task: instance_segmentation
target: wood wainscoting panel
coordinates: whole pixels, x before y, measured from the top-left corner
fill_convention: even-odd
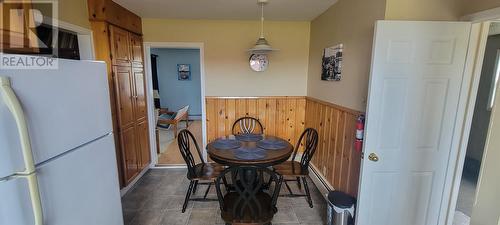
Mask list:
[[[317,150],[311,162],[316,172],[323,176],[327,183],[336,190],[343,191],[353,196],[357,196],[361,159],[361,153],[354,150],[355,132],[356,118],[363,113],[330,103],[307,97],[306,102],[306,127],[315,128],[319,134],[319,141]]]
[[[265,134],[278,136],[286,140],[295,145],[301,133],[305,128],[305,119],[306,101],[305,97],[206,97],[207,139],[209,142],[232,133],[232,125],[237,119],[246,116],[250,116],[258,119],[263,125]]]
[[[239,118],[246,116],[257,118],[263,125],[265,134],[278,136],[295,145],[305,128],[314,128],[318,131],[319,137],[318,148],[311,162],[313,167],[325,180],[333,188],[347,193],[353,196],[357,196],[361,159],[361,153],[354,150],[355,132],[355,125],[357,117],[363,113],[330,103],[307,97],[206,97],[207,138],[209,142],[223,136],[230,135],[233,123]]]

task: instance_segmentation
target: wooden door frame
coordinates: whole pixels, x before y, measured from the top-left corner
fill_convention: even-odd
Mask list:
[[[206,160],[207,156],[205,147],[207,143],[206,116],[206,105],[205,98],[206,94],[205,92],[206,88],[205,77],[204,50],[204,43],[200,42],[144,42],[145,68],[147,86],[146,88],[148,97],[147,99],[148,111],[149,125],[151,160],[150,168],[156,167],[158,163],[157,147],[156,142],[156,125],[154,107],[153,91],[151,67],[151,48],[164,48],[187,49],[199,49],[200,59],[201,98],[202,114],[202,150],[203,156]]]

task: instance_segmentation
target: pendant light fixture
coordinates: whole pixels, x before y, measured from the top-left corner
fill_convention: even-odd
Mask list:
[[[268,0],[258,0],[258,4],[260,5],[261,9],[261,27],[260,36],[257,41],[254,47],[248,50],[250,52],[253,54],[267,54],[273,51],[276,51],[276,49],[273,49],[265,38],[264,35],[264,20],[265,22],[264,15],[264,7],[268,2]]]

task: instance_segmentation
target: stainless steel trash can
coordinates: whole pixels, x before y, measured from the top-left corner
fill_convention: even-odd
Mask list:
[[[333,191],[328,193],[327,200],[328,204],[327,213],[328,218],[327,219],[327,225],[354,225],[354,219],[355,199],[348,195],[342,192],[337,191]]]

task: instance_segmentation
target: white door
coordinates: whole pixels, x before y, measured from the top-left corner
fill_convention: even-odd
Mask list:
[[[357,225],[434,225],[443,224],[449,196],[445,190],[447,179],[447,170],[451,161],[450,154],[458,150],[453,148],[458,139],[454,136],[459,108],[461,89],[469,85],[463,75],[470,31],[470,23],[460,22],[421,22],[399,21],[378,21],[376,27],[367,112],[366,139],[362,169],[357,220]]]

